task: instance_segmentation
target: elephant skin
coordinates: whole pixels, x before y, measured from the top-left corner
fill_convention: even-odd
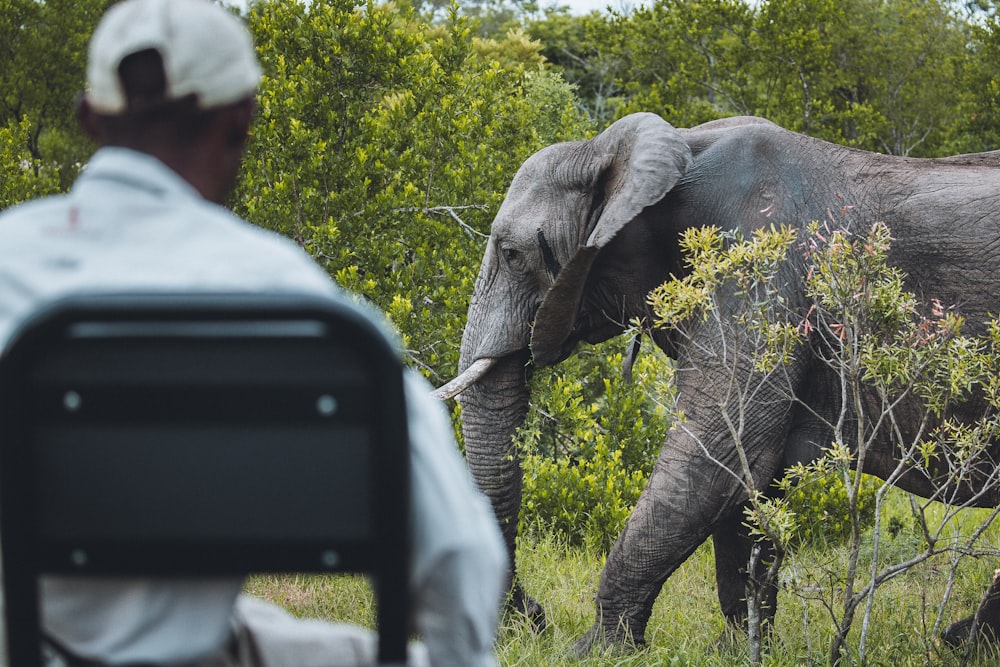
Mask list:
[[[971,333],[982,332],[990,314],[1000,310],[1000,151],[929,160],[892,157],[839,146],[788,131],[760,118],[733,118],[684,129],[675,128],[655,114],[639,113],[620,119],[591,140],[550,145],[532,156],[520,167],[495,218],[470,305],[461,348],[460,372],[481,358],[501,360],[488,375],[460,396],[466,453],[476,481],[493,502],[513,562],[522,474],[512,438],[528,407],[527,371],[563,361],[579,342],[596,343],[620,334],[633,317],[651,319],[646,294],[672,275],[684,274],[677,238],[687,228],[712,225],[745,232],[774,224],[802,225],[843,211],[842,226],[867,230],[876,219],[886,223],[895,237],[889,260],[908,274],[908,288],[918,296],[958,305]],[[646,489],[607,559],[596,597],[597,620],[578,646],[629,641],[642,645],[653,602],[670,574],[710,536],[716,541],[717,569],[720,602],[729,621],[741,620],[747,545],[737,514],[747,498],[737,482],[704,454],[735,468],[735,451],[719,408],[718,388],[730,370],[713,361],[711,332],[677,342],[654,330],[654,342],[678,359],[677,388],[686,428],[670,429]],[[811,459],[830,440],[828,431],[789,397],[787,386],[764,387],[743,442],[757,483],[765,486],[789,460]],[[806,404],[829,411],[837,402],[832,382],[803,343],[787,370],[795,395]],[[793,308],[804,303],[803,270],[790,258],[784,300]],[[885,475],[896,465],[888,446],[867,456],[865,472]],[[918,494],[932,491],[930,479],[911,474],[899,486]],[[515,586],[516,603],[540,616],[540,607]],[[981,503],[997,504],[995,493]]]

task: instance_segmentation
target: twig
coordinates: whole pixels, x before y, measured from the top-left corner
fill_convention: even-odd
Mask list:
[[[445,214],[455,220],[468,234],[488,239],[489,235],[478,231],[462,220],[456,212],[457,211],[473,209],[478,210],[487,210],[487,206],[483,205],[462,205],[458,206],[411,207],[397,209],[393,209],[391,213],[414,213],[435,214],[440,215]]]

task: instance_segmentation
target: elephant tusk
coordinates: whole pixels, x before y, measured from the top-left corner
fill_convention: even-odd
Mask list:
[[[642,337],[642,333],[636,333],[633,337],[629,345],[622,363],[623,376],[626,384],[631,384],[633,377],[632,369],[641,347]]]
[[[461,393],[480,379],[496,364],[497,359],[489,358],[480,358],[473,363],[462,373],[444,385],[435,390],[432,395],[442,400],[447,400],[456,396]]]

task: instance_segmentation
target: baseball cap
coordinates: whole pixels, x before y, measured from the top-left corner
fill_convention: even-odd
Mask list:
[[[126,111],[127,101],[119,76],[119,67],[123,59],[132,54],[150,49],[156,50],[162,60],[166,82],[165,100],[176,100],[195,94],[199,109],[206,110],[237,102],[255,92],[261,75],[250,34],[239,18],[209,0],[125,0],[110,8],[99,23],[90,41],[87,69],[87,100],[96,112],[107,115],[117,115]]]

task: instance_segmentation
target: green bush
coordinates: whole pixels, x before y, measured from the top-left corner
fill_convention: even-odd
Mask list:
[[[606,552],[625,524],[648,477],[646,472],[639,470],[628,471],[622,466],[620,449],[609,450],[607,439],[603,437],[595,448],[594,457],[575,462],[568,458],[550,459],[537,454],[528,454],[523,461],[526,470],[523,506],[526,520],[538,519],[555,533],[565,536],[573,543],[582,543]]]
[[[565,538],[570,544],[582,544],[607,552],[623,528],[649,476],[669,425],[666,411],[656,399],[671,400],[671,364],[660,351],[643,353],[635,362],[631,384],[621,375],[622,353],[613,351],[626,340],[616,339],[571,358],[556,368],[541,371],[533,381],[533,406],[519,436],[524,472],[521,530],[543,527]]]
[[[6,127],[0,126],[0,204],[0,211],[21,202],[57,192],[60,188],[59,171],[55,165],[45,165],[39,160],[32,158],[28,148],[28,138],[31,134],[31,124],[25,116],[20,122],[10,121]]]
[[[787,506],[795,515],[796,527],[792,537],[792,546],[813,545],[832,545],[847,544],[851,534],[851,526],[847,488],[841,473],[829,470],[821,472],[814,471],[798,480],[786,497]],[[876,506],[876,492],[882,481],[864,474],[859,488],[858,501],[858,518],[862,528],[871,526],[874,521]]]

